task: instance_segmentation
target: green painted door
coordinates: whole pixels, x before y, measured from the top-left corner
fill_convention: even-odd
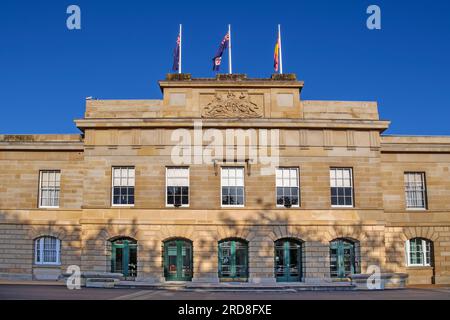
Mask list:
[[[192,281],[192,245],[190,242],[183,240],[172,240],[164,243],[164,267],[165,279],[168,281]]]
[[[331,277],[336,278],[347,278],[352,274],[357,273],[357,264],[355,252],[355,244],[350,241],[341,239],[331,242],[330,247],[330,265]]]
[[[248,275],[248,246],[246,242],[235,240],[225,241],[219,243],[219,278],[224,281],[247,281]]]
[[[112,242],[111,265],[111,271],[115,273],[122,273],[125,278],[135,278],[137,275],[137,243],[135,240],[125,239],[118,239]]]
[[[302,254],[301,250],[302,248],[300,243],[296,241],[288,240],[280,240],[275,243],[275,274],[277,282],[300,282],[302,279],[302,263],[301,258]]]

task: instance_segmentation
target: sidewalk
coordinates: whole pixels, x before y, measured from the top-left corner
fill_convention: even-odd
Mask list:
[[[299,283],[286,283],[264,284],[242,283],[207,283],[179,282],[157,283],[153,283],[133,281],[122,281],[114,287],[124,289],[130,288],[157,290],[194,290],[217,291],[251,291],[253,290],[284,291],[288,290],[293,291],[354,291],[354,286],[350,283],[311,284]],[[44,286],[66,286],[65,280],[55,281],[20,280],[19,280],[0,280],[0,285],[21,285]],[[434,289],[449,288],[449,285],[409,285],[405,289]]]
[[[128,288],[130,289],[134,288],[156,290],[194,290],[217,291],[252,291],[256,290],[273,291],[284,291],[288,290],[293,291],[325,291],[348,290],[354,290],[354,286],[350,283],[309,284],[301,283],[285,283],[263,284],[230,282],[224,283],[209,283],[179,282],[154,283],[134,281],[121,281],[113,287],[124,289]],[[0,280],[0,285],[22,285],[45,286],[64,286],[66,285],[64,280],[56,281],[42,281],[32,280],[28,281],[22,280]]]
[[[0,285],[32,285],[51,286],[64,286],[66,285],[65,281],[46,281],[28,280],[0,280]]]

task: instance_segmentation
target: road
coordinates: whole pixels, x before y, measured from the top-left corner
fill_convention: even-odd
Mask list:
[[[288,291],[280,292],[259,292],[255,291],[249,292],[210,292],[199,290],[190,291],[126,289],[106,289],[84,288],[80,290],[69,290],[63,286],[23,285],[0,285],[0,300],[406,300],[450,300],[450,287],[416,288],[411,288],[403,290],[371,291],[357,291],[315,292],[311,291],[299,292],[292,292]]]

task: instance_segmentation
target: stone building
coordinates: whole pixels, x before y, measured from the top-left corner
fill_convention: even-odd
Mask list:
[[[163,95],[163,100],[87,100],[85,117],[74,121],[82,134],[58,135],[0,135],[0,279],[56,279],[71,265],[79,265],[82,271],[123,273],[124,278],[150,282],[181,281],[215,282],[240,281],[255,283],[294,282],[317,283],[345,280],[352,274],[367,273],[370,265],[378,266],[383,273],[408,273],[410,283],[450,284],[450,137],[383,136],[390,123],[379,119],[376,102],[308,101],[301,99],[302,82],[293,75],[275,75],[268,79],[249,79],[244,75],[219,75],[215,78],[196,79],[187,74],[171,75],[159,82]]]

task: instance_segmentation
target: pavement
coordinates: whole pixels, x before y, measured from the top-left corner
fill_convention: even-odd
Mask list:
[[[79,290],[68,290],[65,286],[57,285],[27,284],[6,284],[0,284],[0,300],[450,300],[450,287],[441,287],[435,286],[417,287],[400,290],[370,291],[308,291],[296,292],[291,290],[272,292],[258,290],[241,292],[237,291],[229,292],[213,292],[197,289],[171,289],[163,290],[141,289],[137,288],[131,289],[113,288],[115,289],[89,288],[83,288]]]

